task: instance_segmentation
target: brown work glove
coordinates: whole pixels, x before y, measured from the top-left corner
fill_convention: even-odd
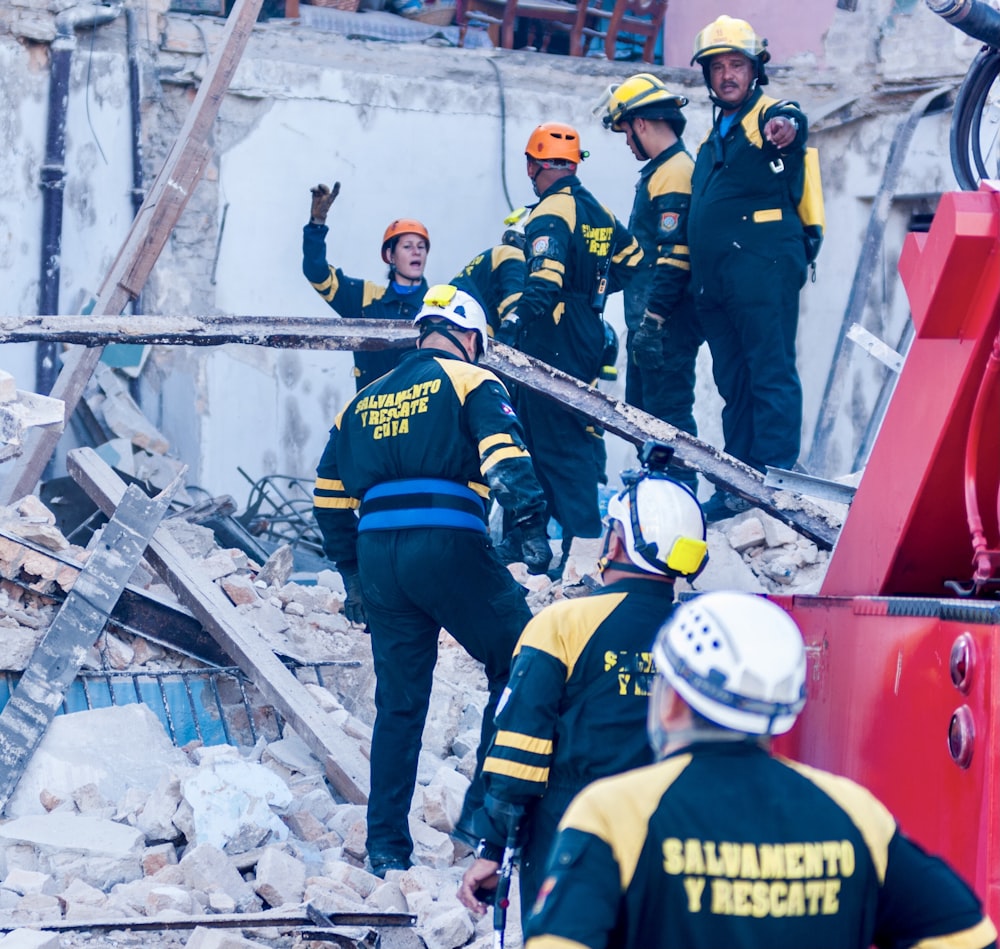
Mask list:
[[[324,225],[331,205],[339,194],[340,186],[339,182],[335,182],[332,189],[322,183],[311,189],[312,198],[310,223],[317,225]]]

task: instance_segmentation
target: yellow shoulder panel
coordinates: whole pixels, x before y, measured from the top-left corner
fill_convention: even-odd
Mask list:
[[[362,305],[367,306],[371,303],[382,298],[385,293],[387,288],[369,281],[365,281],[364,284]]]
[[[516,259],[524,262],[524,252],[518,248],[511,245],[502,244],[493,248],[492,253],[492,265],[494,269],[507,260]]]
[[[667,790],[685,770],[691,761],[691,754],[674,756],[660,762],[594,782],[575,798],[560,823],[560,829],[571,827],[584,831],[606,842],[611,848],[619,867],[621,891],[625,890],[631,882],[641,852],[646,840],[649,820]]]
[[[625,594],[607,594],[585,598],[557,601],[549,606],[526,626],[515,649],[515,656],[525,644],[547,653],[561,661],[567,667],[567,679],[571,676],[578,658],[596,630],[625,598]]]
[[[763,148],[763,138],[760,130],[759,117],[761,113],[775,104],[778,100],[762,95],[755,105],[740,122],[749,141],[757,148]]]
[[[891,813],[871,792],[847,778],[816,769],[781,757],[782,763],[803,776],[832,798],[849,816],[859,829],[867,845],[875,867],[880,885],[884,880],[887,864],[889,843],[896,829],[896,823]]]
[[[490,371],[477,365],[449,359],[437,358],[436,360],[448,377],[459,399],[460,404],[464,404],[468,394],[485,382],[500,380]]]
[[[550,215],[558,217],[565,221],[571,231],[575,231],[576,221],[576,204],[571,193],[568,189],[564,191],[559,191],[551,195],[538,205],[532,215],[533,218],[537,216]]]
[[[691,194],[691,177],[693,170],[693,160],[685,153],[680,153],[656,169],[650,178],[648,188],[651,198],[664,194],[671,193]]]

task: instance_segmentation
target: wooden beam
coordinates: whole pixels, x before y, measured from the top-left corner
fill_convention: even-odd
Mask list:
[[[357,743],[333,726],[314,699],[220,590],[162,525],[149,544],[147,558],[164,581],[254,684],[269,703],[276,708],[322,763],[332,785],[349,803],[367,803],[369,781],[367,762]],[[68,452],[67,466],[72,476],[105,513],[114,509],[125,490],[124,482],[92,449],[83,448]]]
[[[136,486],[129,486],[111,511],[98,543],[45,635],[37,646],[9,700],[0,713],[0,813],[6,805],[31,757],[86,659],[88,651],[102,632],[123,589],[142,557],[148,542],[167,509],[181,482],[179,474],[159,495],[152,499]]]
[[[507,379],[581,412],[614,434],[638,446],[651,437],[674,446],[677,464],[702,473],[709,481],[748,500],[825,549],[832,549],[840,529],[841,519],[795,492],[766,487],[761,474],[733,457],[664,422],[534,358],[498,343],[492,343],[482,364]],[[390,345],[405,345],[416,337],[411,325],[379,320],[345,320],[335,317],[214,316],[206,317],[144,317],[141,322],[119,317],[95,319],[55,316],[0,317],[0,342],[69,338],[94,345],[128,341],[154,344],[211,346],[232,343],[278,347],[330,350],[380,349]]]
[[[135,217],[115,260],[99,288],[92,313],[120,315],[129,301],[142,290],[164,245],[202,175],[210,157],[209,134],[256,21],[263,0],[236,0],[187,118]],[[22,455],[10,464],[0,488],[0,504],[8,504],[33,491],[59,440],[59,432],[36,429],[29,432]],[[65,402],[65,423],[69,422],[88,380],[100,360],[101,348],[71,350],[63,356],[63,366],[49,395]]]

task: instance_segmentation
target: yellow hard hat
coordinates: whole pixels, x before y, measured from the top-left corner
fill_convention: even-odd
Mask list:
[[[688,99],[681,95],[672,93],[660,79],[649,73],[639,73],[619,84],[610,86],[602,100],[594,110],[595,114],[601,114],[603,126],[617,132],[623,132],[622,122],[638,116],[650,119],[658,119],[670,122],[676,134],[681,135],[686,121],[680,112],[688,103]]]
[[[698,63],[704,66],[706,58],[725,52],[735,51],[759,62],[761,66],[771,58],[766,48],[767,40],[757,35],[752,26],[746,21],[725,15],[721,15],[696,35],[691,65]]]

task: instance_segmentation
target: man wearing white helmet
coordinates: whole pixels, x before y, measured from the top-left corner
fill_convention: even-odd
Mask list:
[[[929,946],[981,949],[995,945],[996,932],[973,893],[943,862],[927,854],[901,834],[891,814],[873,795],[848,779],[770,755],[768,737],[789,731],[805,703],[806,658],[801,633],[786,612],[766,599],[743,593],[713,592],[681,605],[658,635],[654,651],[658,673],[649,703],[648,735],[658,763],[592,784],[573,801],[564,817],[528,927],[526,949],[623,947],[705,949],[739,946],[743,949],[854,949]]]
[[[412,847],[408,818],[441,627],[447,630],[473,657],[484,664],[490,693],[481,736],[480,761],[492,735],[492,714],[508,676],[513,646],[531,615],[522,589],[492,550],[487,527],[487,501],[491,495],[511,514],[525,536],[524,561],[531,573],[544,573],[553,553],[546,534],[545,501],[508,394],[496,375],[475,364],[489,345],[485,314],[475,299],[451,285],[431,287],[414,322],[421,332],[416,350],[405,355],[398,366],[360,391],[338,416],[318,468],[313,506],[324,538],[324,552],[342,575],[346,592],[345,615],[370,629],[376,681],[367,850],[375,874],[409,867]],[[483,798],[478,767],[462,813],[475,814]]]
[[[458,897],[472,912],[485,913],[484,896],[497,885],[499,859],[515,823],[520,822],[522,913],[526,913],[535,897],[559,820],[573,796],[591,781],[653,761],[645,735],[647,696],[653,677],[652,645],[657,631],[674,609],[674,582],[677,577],[695,578],[706,563],[705,523],[699,504],[689,489],[665,476],[671,449],[647,442],[643,470],[624,474],[624,488],[610,500],[601,564],[603,587],[588,597],[558,601],[537,614],[524,630],[516,648],[510,683],[496,713],[496,734],[483,767],[487,797],[477,825],[483,837],[475,862],[465,873]]]

